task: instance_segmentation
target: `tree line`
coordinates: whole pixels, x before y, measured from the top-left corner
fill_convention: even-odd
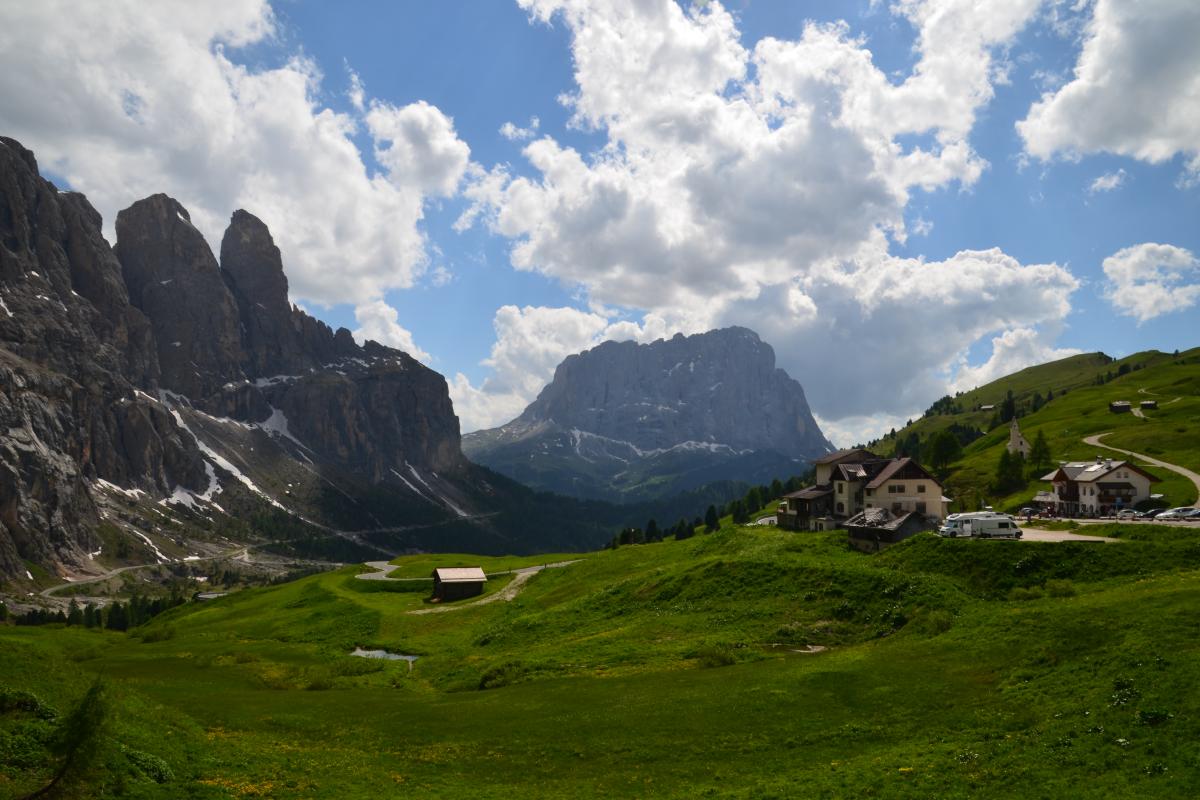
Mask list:
[[[720,526],[720,518],[730,516],[735,524],[747,524],[753,515],[784,495],[799,490],[811,482],[811,474],[804,476],[794,476],[785,481],[776,478],[768,485],[752,486],[742,498],[736,498],[722,505],[710,504],[702,516],[695,516],[692,520],[682,517],[674,524],[666,527],[660,526],[656,519],[652,518],[642,527],[624,527],[615,535],[606,547],[611,548],[627,545],[659,542],[669,538],[680,540],[693,537],[700,528],[707,533],[715,532]]]
[[[72,598],[66,611],[53,611],[41,608],[32,609],[24,613],[10,615],[7,608],[0,602],[0,623],[11,616],[14,624],[24,626],[55,624],[87,628],[99,628],[121,631],[125,631],[143,624],[162,612],[187,602],[178,593],[167,596],[152,598],[135,595],[126,603],[116,602],[103,606],[93,603],[82,605]]]

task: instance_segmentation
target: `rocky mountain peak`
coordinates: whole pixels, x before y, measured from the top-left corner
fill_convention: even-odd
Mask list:
[[[772,449],[803,458],[823,454],[828,446],[811,415],[801,386],[775,365],[775,351],[748,328],[732,327],[689,336],[680,335],[648,344],[610,341],[564,360],[556,370],[553,380],[519,418],[525,422],[547,421],[631,443],[642,449],[668,448],[687,442],[722,444],[737,450]]]
[[[203,235],[193,226],[186,208],[167,195],[157,194],[137,202],[119,213],[116,221],[117,241],[116,250],[131,303],[149,318],[154,334],[164,387],[199,401],[214,394],[227,382],[243,378],[238,306]]]

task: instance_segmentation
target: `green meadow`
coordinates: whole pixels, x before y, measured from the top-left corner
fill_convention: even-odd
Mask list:
[[[926,534],[873,557],[848,550],[842,533],[801,534],[726,525],[717,533],[590,554],[578,563],[534,574],[515,599],[428,614],[423,592],[356,578],[357,566],[174,609],[127,634],[56,627],[0,629],[0,797],[20,797],[48,783],[61,764],[73,710],[98,679],[103,686],[92,747],[59,784],[67,797],[442,797],[452,792],[477,797],[895,797],[1187,797],[1200,782],[1200,645],[1194,613],[1200,601],[1200,532],[1126,525],[1115,544],[946,541]],[[418,656],[414,664],[350,657],[358,646]],[[423,575],[446,556],[397,558],[398,569]]]
[[[996,412],[979,410],[980,405],[1001,405],[1010,390],[1013,394],[1023,435],[1032,444],[1040,431],[1049,443],[1052,461],[1091,460],[1098,455],[1118,459],[1127,458],[1119,452],[1083,443],[1085,437],[1104,433],[1103,443],[1200,471],[1200,347],[1174,355],[1151,350],[1112,361],[1099,354],[1086,354],[1028,368],[952,399],[961,412],[930,414],[876,443],[877,451],[890,455],[896,443],[914,434],[923,445],[937,432],[955,424],[989,432],[965,447],[961,458],[948,467],[944,483],[950,496],[959,503],[951,510],[971,510],[988,503],[999,509],[1016,510],[1028,504],[1037,491],[1050,489],[1050,483],[1031,480],[1026,487],[1000,494],[992,490],[1000,457],[1009,439],[1009,424],[1002,424],[988,431]],[[1153,485],[1153,492],[1163,494],[1166,506],[1196,503],[1196,487],[1186,478],[1156,466],[1143,467],[1161,481]],[[1156,400],[1159,408],[1144,411],[1144,417],[1109,412],[1110,401],[1127,400],[1137,407],[1142,400]],[[1054,396],[1037,410],[1031,410],[1034,393]]]

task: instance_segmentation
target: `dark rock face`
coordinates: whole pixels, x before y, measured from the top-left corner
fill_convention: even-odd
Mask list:
[[[570,356],[556,369],[554,380],[516,420],[498,429],[470,434],[463,441],[469,458],[531,485],[584,497],[615,499],[645,498],[642,488],[655,483],[672,492],[697,487],[701,481],[771,479],[833,449],[813,419],[800,384],[775,366],[774,350],[749,329],[730,328],[648,344],[607,342],[581,354]],[[549,461],[558,465],[551,471],[544,467]]]
[[[557,368],[554,379],[518,419],[526,423],[549,421],[613,439],[629,442],[642,449],[668,448],[688,441],[725,444],[734,449],[773,449],[800,457],[817,457],[829,446],[812,417],[801,386],[775,365],[774,351],[751,330],[735,327],[643,345],[632,342],[607,342],[581,354],[570,356]]]
[[[217,392],[224,383],[242,378],[242,354],[238,309],[203,235],[191,224],[187,211],[175,200],[160,193],[140,201],[118,214],[116,225],[118,240],[115,251],[121,265],[130,301],[150,319],[156,342],[163,387],[199,401]]]
[[[386,485],[416,494],[409,504],[461,517],[462,490],[446,481],[466,477],[478,483],[460,449],[459,430],[443,377],[401,352],[370,342],[361,348],[346,329],[335,331],[291,305],[280,255],[264,223],[245,211],[235,212],[223,241],[220,266],[181,204],[161,193],[137,202],[117,215],[118,244],[112,249],[102,236],[100,216],[81,194],[61,192],[39,176],[33,154],[11,139],[0,138],[0,576],[24,576],[23,559],[51,568],[82,563],[95,548],[99,512],[91,494],[98,480],[164,497],[179,488],[205,493],[220,459],[184,425],[181,409],[190,420],[230,418],[245,429],[284,430],[304,444],[303,473],[319,482],[326,467],[362,486]]]
[[[22,558],[47,565],[76,562],[94,549],[97,512],[83,479],[103,479],[164,494],[177,485],[200,490],[206,481],[205,467],[190,437],[149,396],[135,393],[138,386],[154,393],[160,370],[151,325],[138,309],[130,304],[119,264],[100,233],[100,216],[81,195],[60,192],[38,176],[35,158],[16,141],[0,137],[0,439],[0,575],[23,575]]]

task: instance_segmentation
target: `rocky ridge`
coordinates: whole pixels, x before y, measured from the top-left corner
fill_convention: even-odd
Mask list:
[[[564,360],[555,371],[554,378],[518,418],[500,428],[468,434],[463,440],[464,451],[472,459],[531,486],[584,497],[622,502],[663,497],[720,480],[762,481],[800,471],[804,463],[833,449],[813,419],[800,384],[776,367],[774,350],[749,329],[735,327],[650,343],[608,342]]]
[[[12,139],[0,137],[0,484],[0,577],[23,578],[33,564],[53,573],[92,567],[101,544],[96,531],[106,514],[104,496],[141,497],[219,514],[216,498],[234,490],[287,510],[278,498],[315,486],[343,497],[348,508],[380,486],[409,499],[389,501],[406,522],[469,518],[478,495],[491,489],[461,454],[458,424],[443,377],[404,353],[369,341],[360,347],[346,329],[334,330],[291,305],[280,253],[264,223],[245,211],[234,212],[217,260],[181,204],[162,193],[137,202],[117,215],[115,248],[104,239],[98,212],[78,193],[62,192],[39,175],[34,155]],[[323,493],[312,490],[312,502],[293,514],[322,530]],[[377,514],[362,510],[357,516],[378,523]]]

